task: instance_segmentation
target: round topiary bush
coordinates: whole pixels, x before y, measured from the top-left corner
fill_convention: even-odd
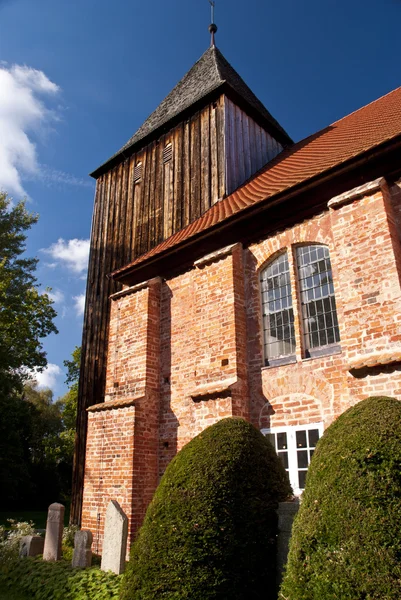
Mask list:
[[[292,600],[399,600],[401,596],[401,402],[385,397],[373,397],[361,402],[344,413],[328,428],[319,442],[309,469],[300,509],[294,523],[286,572],[281,589],[280,599]]]
[[[220,599],[224,600],[265,599],[275,598],[275,553],[277,526],[276,508],[278,502],[285,499],[291,492],[286,473],[268,440],[250,424],[239,418],[228,418],[210,426],[183,448],[168,466],[147,512],[143,525],[133,546],[123,585],[121,598],[125,600],[185,599],[198,600]]]

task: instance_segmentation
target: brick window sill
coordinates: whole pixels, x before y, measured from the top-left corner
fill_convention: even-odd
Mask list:
[[[303,361],[321,357],[334,355],[343,353],[340,344],[333,344],[322,347],[306,350],[307,355],[302,359]]]
[[[277,367],[292,364],[296,364],[297,360],[295,355],[288,355],[290,356],[281,357],[276,359],[272,359],[266,362],[268,363],[262,368],[265,369],[269,369]]]
[[[194,402],[198,402],[209,399],[211,396],[220,395],[218,394],[224,395],[231,394],[231,387],[238,381],[236,377],[212,382],[197,386],[191,393],[190,396]]]
[[[341,354],[342,352],[341,346],[338,344],[334,344],[326,347],[318,348],[309,351],[310,355],[298,360],[295,355],[288,356],[270,360],[261,370],[269,369],[292,364],[301,363],[324,357]]]
[[[348,369],[351,371],[366,368],[371,368],[393,364],[401,362],[401,347],[395,347],[393,348],[374,352],[364,355],[359,355],[348,361]]]

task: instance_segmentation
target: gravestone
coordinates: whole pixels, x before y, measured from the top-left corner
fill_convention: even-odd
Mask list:
[[[20,545],[19,554],[20,558],[29,556],[33,557],[38,555],[43,554],[44,548],[44,538],[40,536],[34,536],[31,535],[27,536],[23,536],[20,541]]]
[[[57,502],[49,506],[46,528],[45,540],[43,556],[43,560],[48,561],[57,561],[61,559],[62,553],[62,537],[64,525],[64,515],[65,507]]]
[[[101,570],[106,571],[111,571],[117,574],[121,574],[125,568],[125,562],[128,533],[128,519],[117,501],[111,500],[107,508],[105,522],[104,536],[102,553]]]
[[[92,553],[91,548],[93,540],[93,536],[90,530],[81,530],[76,533],[74,539],[74,549],[72,561],[72,567],[90,567],[92,562]]]

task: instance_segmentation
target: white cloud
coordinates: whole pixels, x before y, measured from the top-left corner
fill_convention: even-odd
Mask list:
[[[63,303],[65,298],[64,294],[61,290],[57,289],[56,289],[49,291],[44,292],[50,297],[53,302],[57,304],[61,304]]]
[[[74,301],[74,307],[76,311],[77,316],[80,316],[84,314],[85,304],[85,294],[81,294],[81,295],[73,297]]]
[[[26,66],[14,65],[10,69],[16,82],[17,82],[22,86],[26,87],[33,91],[50,93],[54,93],[58,92],[60,88],[55,83],[51,82],[43,72]]]
[[[69,269],[75,273],[81,273],[87,269],[90,243],[89,239],[85,240],[81,239],[76,239],[66,240],[59,238],[57,242],[51,245],[49,248],[43,249],[41,251],[51,256],[53,260],[65,265]]]
[[[41,372],[35,372],[34,377],[36,380],[39,388],[53,388],[56,384],[58,379],[63,372],[59,366],[55,364],[49,363],[45,369]]]
[[[21,181],[24,174],[32,175],[39,172],[36,147],[30,136],[33,131],[39,131],[46,127],[57,118],[54,112],[48,109],[40,99],[41,95],[53,96],[59,91],[59,87],[54,83],[41,71],[26,66],[14,65],[10,67],[1,64],[0,72],[0,188],[12,194],[19,196],[27,195]]]
[[[85,188],[94,189],[95,185],[93,181],[88,178],[88,179],[81,178],[66,172],[55,169],[46,165],[40,164],[38,170],[33,173],[28,174],[24,176],[24,180],[31,181],[39,181],[48,188],[64,188],[67,186],[81,187]]]

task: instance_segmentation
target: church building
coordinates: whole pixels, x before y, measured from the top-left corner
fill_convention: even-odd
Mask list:
[[[212,45],[122,148],[94,172],[96,187],[84,327],[72,519],[93,532],[95,552],[101,553],[106,506],[111,499],[118,501],[129,519],[129,542],[133,539],[167,464],[184,445],[208,426],[227,416],[242,417],[269,436],[286,468],[295,494],[301,494],[311,456],[322,432],[341,412],[370,395],[401,396],[401,87],[295,144],[214,45],[215,29],[212,25]]]

